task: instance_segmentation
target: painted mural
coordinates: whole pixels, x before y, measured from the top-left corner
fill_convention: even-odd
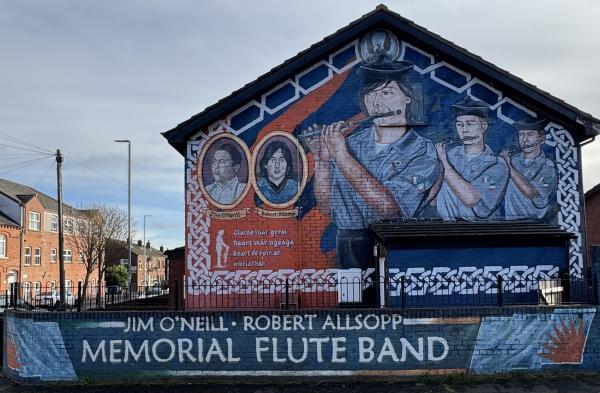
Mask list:
[[[202,282],[221,280],[273,280],[287,278],[325,278],[334,276],[337,269],[359,268],[365,271],[374,267],[373,250],[374,240],[368,225],[384,219],[457,221],[505,221],[530,220],[557,225],[579,236],[571,244],[569,266],[573,275],[580,276],[583,263],[581,252],[578,157],[576,145],[568,131],[515,101],[473,76],[401,40],[388,30],[375,30],[344,47],[199,133],[187,146],[187,270],[190,295],[202,292]]]
[[[568,372],[578,369],[597,370],[600,333],[593,308],[572,308],[568,309],[542,310],[487,316],[474,315],[425,318],[378,310],[293,313],[234,312],[222,313],[124,312],[89,315],[75,314],[63,319],[60,314],[47,315],[42,319],[33,315],[9,313],[6,317],[6,345],[4,361],[4,374],[19,382],[98,380],[162,379],[171,377],[266,376],[372,375],[376,376],[462,373],[491,374],[518,370]]]

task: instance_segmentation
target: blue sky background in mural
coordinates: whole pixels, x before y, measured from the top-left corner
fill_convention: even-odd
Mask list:
[[[66,155],[64,181],[66,201],[74,205],[99,201],[126,207],[126,146],[114,143],[113,139],[132,139],[133,216],[141,223],[143,214],[151,214],[146,233],[154,244],[175,247],[183,244],[183,158],[159,135],[362,15],[373,10],[380,1],[347,0],[342,8],[336,1],[281,2],[277,1],[246,2],[240,1],[122,1],[118,5],[86,1],[79,2],[58,0],[50,3],[27,1],[0,3],[0,34],[8,39],[0,41],[0,50],[3,54],[0,99],[1,133],[19,138],[49,150],[61,148]],[[524,2],[515,0],[489,4],[475,1],[442,0],[437,2],[387,1],[388,8],[585,111],[600,117],[600,74],[595,66],[600,58],[600,27],[595,20],[600,11],[600,3],[590,0],[569,3],[557,0]],[[17,165],[35,157],[14,157],[21,152],[2,147],[3,159],[0,163],[0,176],[33,186],[51,195],[55,193],[52,160],[48,159]],[[584,189],[588,189],[600,181],[600,148],[597,142],[583,148]]]

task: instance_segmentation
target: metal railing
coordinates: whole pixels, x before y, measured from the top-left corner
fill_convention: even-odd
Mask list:
[[[16,283],[10,289],[0,294],[0,308],[13,308],[29,310],[130,310],[159,309],[170,310],[275,309],[291,310],[296,309],[326,309],[343,307],[362,308],[394,308],[398,309],[485,306],[503,307],[519,305],[535,305],[596,304],[595,284],[592,279],[573,277],[567,275],[538,278],[496,275],[462,276],[448,278],[441,276],[418,277],[402,275],[379,280],[372,277],[338,280],[333,277],[326,279],[303,279],[259,280],[180,282],[176,281],[169,285],[156,285],[126,289],[119,286],[79,286],[75,289],[67,288],[66,304],[60,304],[60,288],[52,283],[33,288]]]

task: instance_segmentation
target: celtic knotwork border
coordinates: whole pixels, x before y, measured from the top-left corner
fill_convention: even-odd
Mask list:
[[[578,150],[570,133],[560,126],[554,123],[549,123],[546,128],[547,133],[546,144],[555,147],[555,161],[557,165],[558,177],[556,197],[558,206],[560,207],[558,214],[558,222],[561,228],[574,234],[577,237],[569,242],[569,259],[570,273],[573,277],[582,278],[583,274],[584,261],[582,249],[580,195],[579,173],[578,162],[579,164]]]
[[[358,54],[358,39],[343,47],[329,56],[327,60],[322,60],[275,87],[261,96],[260,100],[254,100],[241,107],[224,118],[210,125],[204,130],[199,131],[188,143],[186,158],[186,237],[188,288],[193,288],[193,283],[217,277],[235,277],[239,279],[253,278],[256,272],[248,271],[226,272],[211,272],[210,241],[210,217],[206,214],[207,202],[201,195],[195,172],[197,154],[207,138],[218,133],[229,132],[238,135],[264,120],[264,114],[272,115],[286,108],[306,94],[317,89],[333,78],[334,74],[341,74],[360,62]],[[576,238],[570,242],[569,251],[570,273],[575,277],[581,277],[583,273],[583,249],[581,231],[581,217],[579,187],[578,149],[570,133],[558,124],[551,123],[547,127],[547,144],[555,148],[555,157],[559,178],[556,197],[559,208],[558,223],[564,229],[574,234]],[[535,113],[507,97],[500,91],[465,72],[443,61],[436,61],[434,56],[402,41],[401,60],[409,50],[422,56],[427,60],[428,65],[414,68],[417,72],[458,93],[465,93],[475,99],[482,99],[477,97],[474,88],[485,89],[497,97],[497,102],[490,105],[490,109],[496,112],[498,119],[513,125],[515,120],[503,112],[503,105],[509,104],[535,117]],[[316,271],[308,269],[302,271],[270,270],[260,274],[271,275],[281,278],[292,275],[301,276],[306,274],[326,278],[335,273],[335,269]],[[235,129],[231,121],[234,116],[253,106],[257,108],[260,115]],[[294,88],[294,93],[284,102],[274,107],[269,107],[267,98],[282,87]],[[463,78],[466,82],[460,87],[445,80],[435,71],[442,69],[450,70]],[[302,86],[302,78],[320,67],[328,71],[310,86]],[[354,57],[341,67],[334,65],[336,56],[341,53],[348,53],[354,51]]]
[[[557,278],[559,268],[551,265],[525,266],[513,266],[504,267],[500,266],[491,266],[479,267],[467,266],[458,268],[436,267],[430,269],[418,268],[410,268],[405,271],[395,268],[389,269],[389,296],[400,296],[403,288],[405,294],[411,296],[438,295],[438,296],[456,294],[464,295],[487,294],[497,294],[499,276],[503,277],[502,290],[508,293],[526,293],[538,289],[539,280],[552,280]]]

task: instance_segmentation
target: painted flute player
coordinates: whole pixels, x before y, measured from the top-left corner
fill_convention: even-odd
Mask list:
[[[437,152],[444,169],[444,181],[437,198],[437,210],[442,219],[447,220],[463,219],[471,221],[480,220],[491,220],[499,218],[499,207],[503,200],[509,176],[507,164],[485,143],[485,135],[489,127],[488,113],[490,108],[485,102],[473,100],[468,97],[452,106],[456,119],[455,126],[462,145],[446,151],[445,143],[441,142],[436,145]]]
[[[363,63],[358,70],[362,88],[359,96],[361,108],[372,119],[372,126],[345,137],[344,123],[340,122],[323,127],[321,135],[309,141],[315,164],[315,195],[319,209],[330,216],[337,228],[336,236],[337,266],[341,268],[366,268],[371,266],[373,239],[368,226],[377,220],[395,217],[412,217],[424,203],[439,174],[439,166],[434,145],[428,140],[420,136],[410,127],[411,111],[414,95],[405,80],[412,67],[412,63],[405,61],[391,61],[384,58],[371,63]]]

